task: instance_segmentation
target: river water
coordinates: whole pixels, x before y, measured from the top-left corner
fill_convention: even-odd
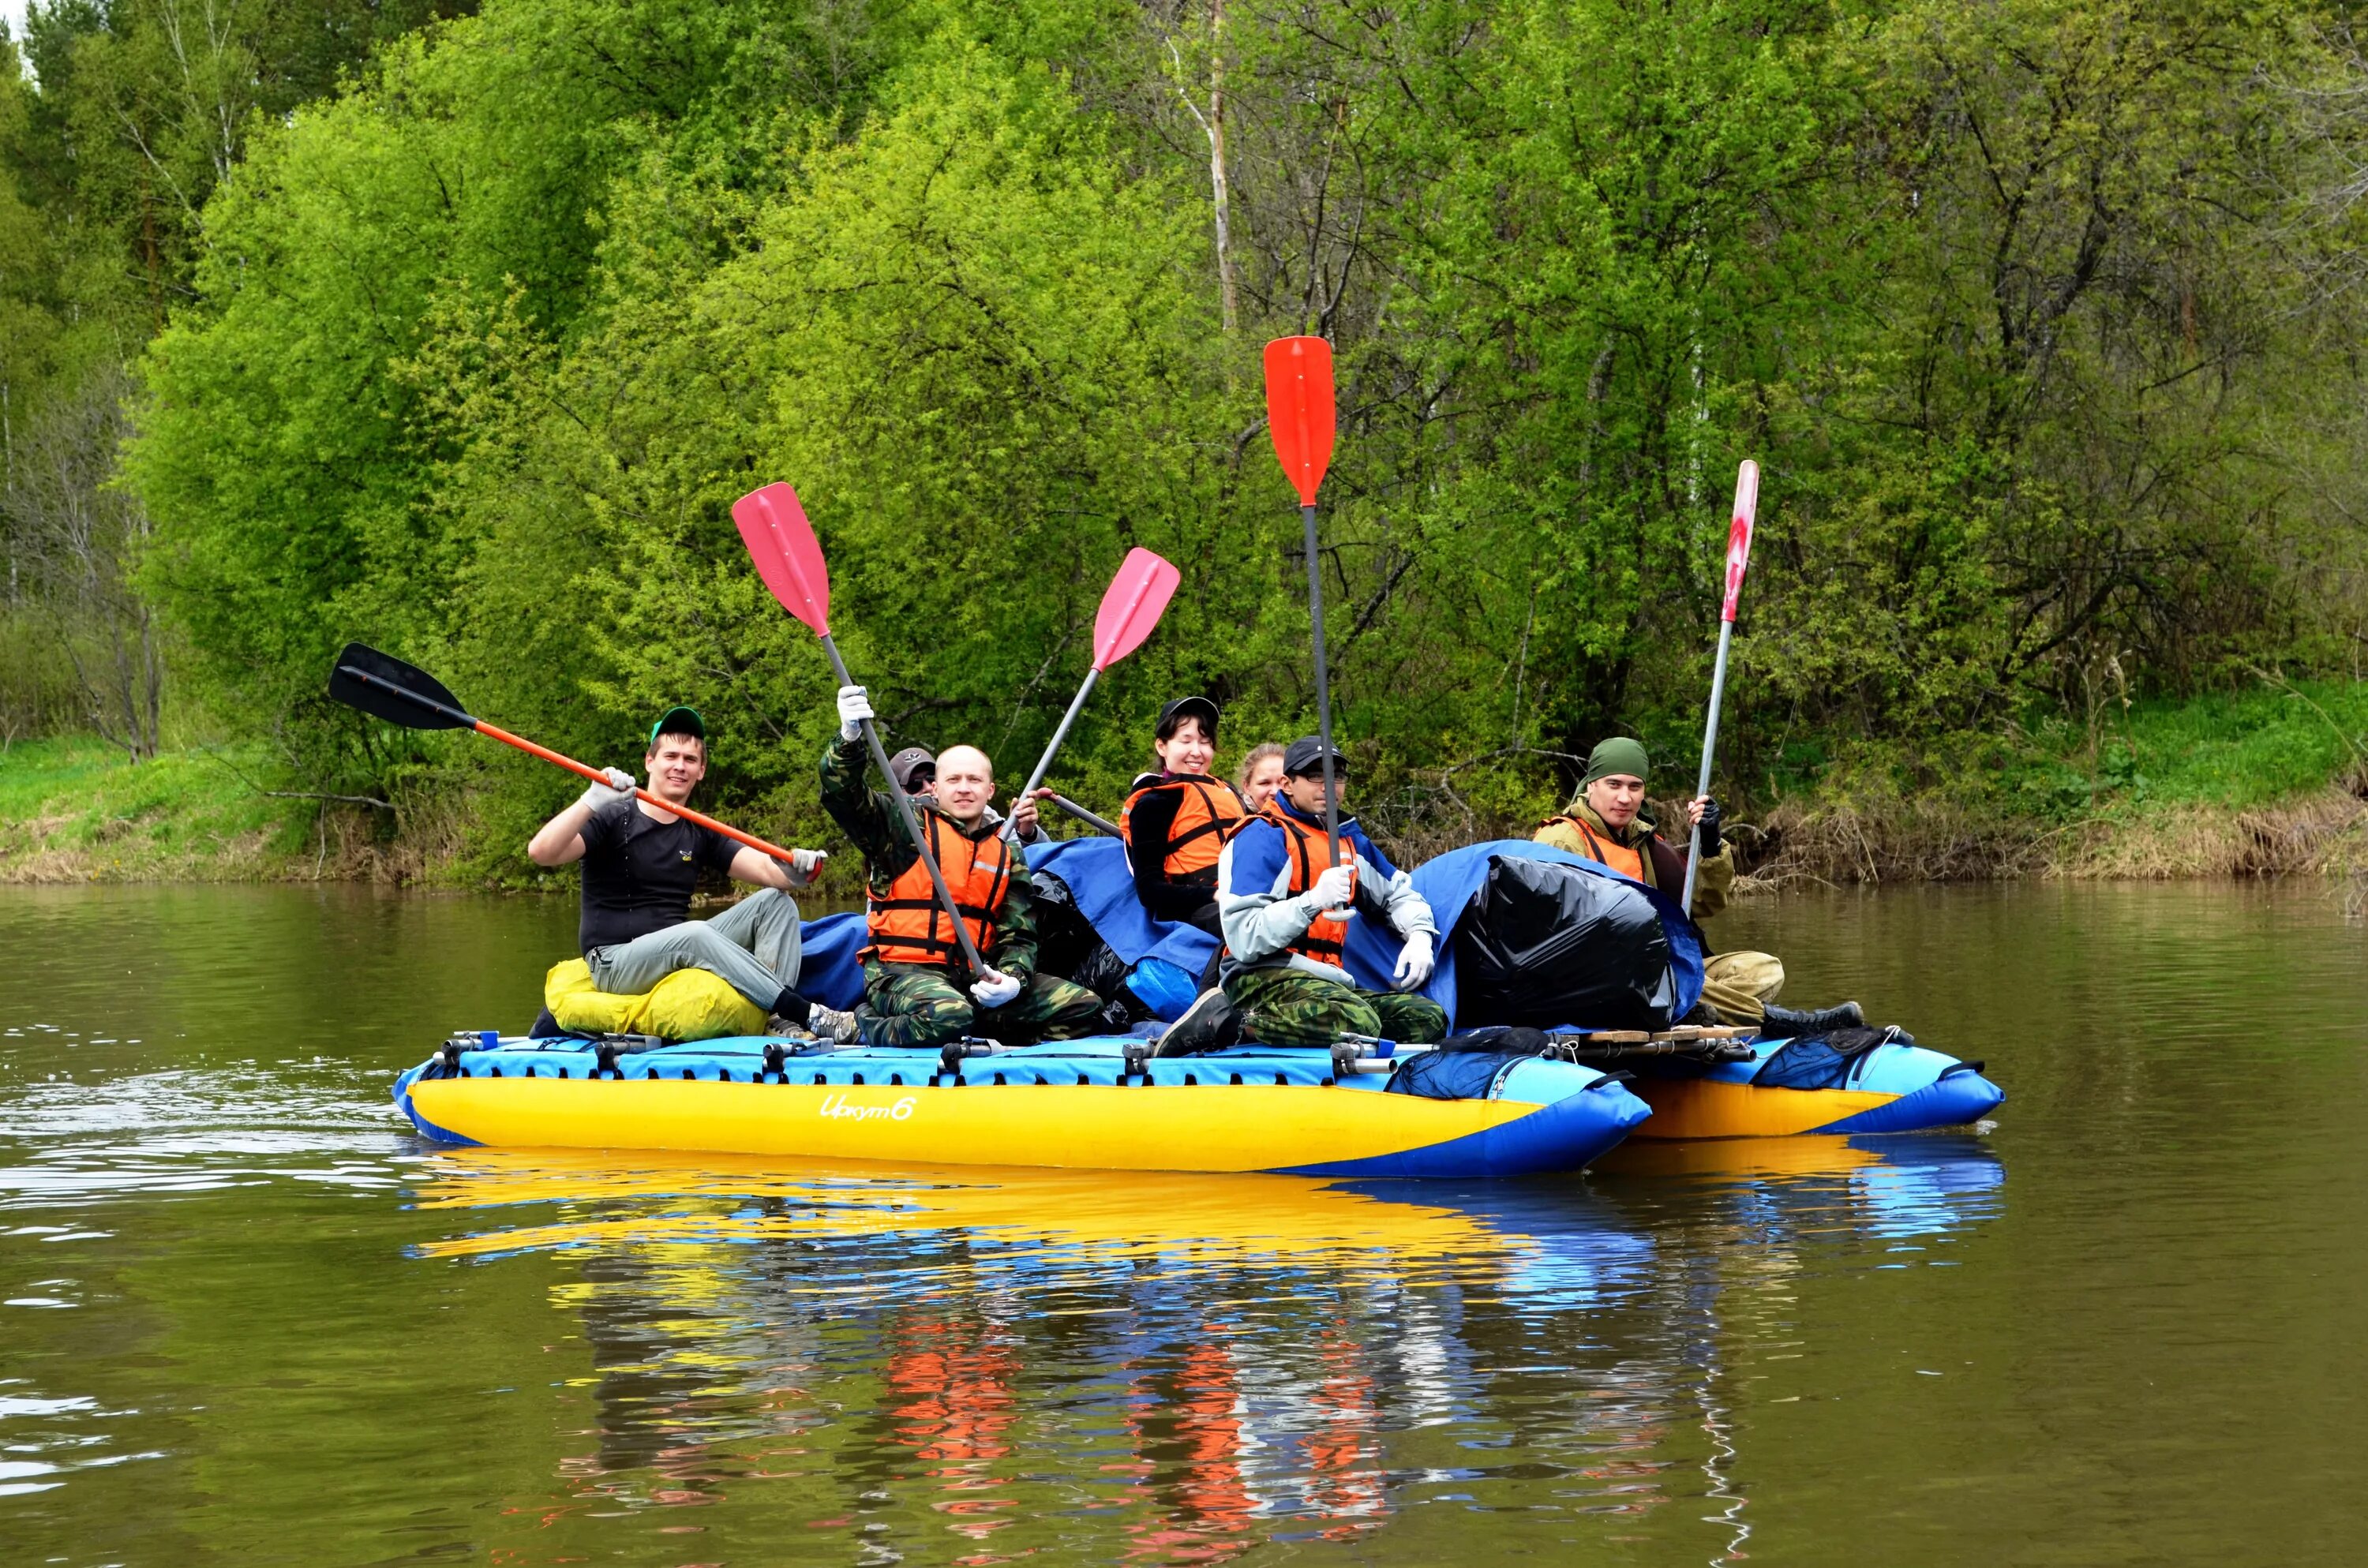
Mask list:
[[[1985,1060],[2010,1099],[1984,1133],[1628,1148],[1587,1177],[1491,1185],[1337,1184],[1290,1179],[774,1167],[746,1160],[436,1152],[411,1137],[386,1098],[390,1077],[454,1027],[524,1025],[545,963],[570,950],[574,910],[556,902],[400,897],[348,888],[0,891],[0,1541],[9,1563],[485,1563],[1572,1562],[2258,1563],[2353,1560],[2367,1428],[2367,936],[2319,885],[1915,889],[1756,901],[1726,918],[1723,942],[1782,951],[1796,1003],[1854,994],[1939,1047]]]

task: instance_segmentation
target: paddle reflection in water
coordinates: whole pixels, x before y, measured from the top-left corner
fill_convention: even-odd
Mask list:
[[[945,1531],[990,1560],[1085,1538],[1144,1561],[1216,1561],[1268,1541],[1349,1540],[1383,1525],[1452,1542],[1451,1516],[1470,1508],[1645,1516],[1679,1496],[1724,1498],[1732,1447],[1718,1412],[1731,1286],[1759,1302],[1802,1248],[1915,1234],[1928,1244],[1988,1212],[1998,1167],[1974,1140],[1820,1140],[1653,1149],[1651,1175],[1593,1183],[1337,1183],[1274,1176],[1169,1178],[1050,1171],[774,1169],[757,1160],[478,1150],[431,1158],[414,1194],[420,1215],[458,1222],[414,1248],[420,1257],[503,1267],[525,1255],[559,1254],[575,1265],[552,1295],[582,1326],[594,1368],[592,1442],[563,1462],[552,1516],[733,1501],[736,1516],[768,1489],[801,1527],[935,1557]]]
[[[1880,1245],[1873,1269],[1906,1269],[1922,1254],[1996,1213],[2005,1172],[1996,1156],[1977,1136],[1923,1134],[1884,1137],[1816,1136],[1624,1145],[1599,1164],[1598,1197],[1636,1224],[1654,1224],[1668,1241],[1671,1268],[1657,1281],[1663,1319],[1682,1336],[1678,1355],[1703,1441],[1702,1496],[1715,1508],[1702,1519],[1730,1533],[1715,1562],[1742,1557],[1753,1530],[1738,1465],[1746,1459],[1730,1398],[1737,1380],[1761,1376],[1748,1369],[1775,1360],[1798,1358],[1815,1348],[1800,1335],[1790,1288],[1822,1267],[1812,1252],[1839,1244]],[[1658,1221],[1667,1210],[1685,1216],[1675,1227]]]

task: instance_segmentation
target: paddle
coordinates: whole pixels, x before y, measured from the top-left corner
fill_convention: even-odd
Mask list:
[[[1089,670],[1017,800],[1031,799],[1102,670],[1138,648],[1156,627],[1180,580],[1179,570],[1155,553],[1140,547],[1131,550],[1102,597],[1095,626],[1093,657]],[[1008,839],[1016,837],[1016,824],[1007,823],[1003,835]]]
[[[1749,553],[1756,512],[1759,473],[1756,462],[1747,460],[1739,466],[1725,567],[1725,586],[1708,716],[1696,798],[1708,795],[1732,635]],[[1691,829],[1681,908],[1690,916],[1702,844],[1699,823]]]
[[[404,727],[418,730],[468,729],[535,756],[595,782],[607,784],[607,774],[469,715],[450,690],[425,671],[359,642],[350,642],[338,655],[328,684],[328,696],[367,714]],[[636,798],[790,865],[793,853],[636,787]]]
[[[1112,837],[1123,837],[1121,829],[1114,824],[1063,795],[1053,791],[1050,796],[1052,803],[1064,812],[1092,827],[1101,835]]]
[[[1325,796],[1325,817],[1331,858],[1338,865],[1340,857],[1318,551],[1317,494],[1333,451],[1336,426],[1331,347],[1323,337],[1305,335],[1270,340],[1263,351],[1270,435],[1277,455],[1299,498],[1304,523]]]
[[[828,627],[829,579],[820,546],[794,490],[786,483],[775,483],[741,497],[732,507],[734,519],[762,580],[782,607],[816,633],[841,687],[854,685]],[[860,726],[901,822],[930,879],[939,903],[951,921],[955,937],[975,977],[991,973],[963,921],[906,794],[894,777],[874,722],[866,719]]]

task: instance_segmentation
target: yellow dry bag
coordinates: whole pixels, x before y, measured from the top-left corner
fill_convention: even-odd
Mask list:
[[[577,1035],[592,1036],[611,1033],[653,1035],[675,1042],[763,1033],[767,1014],[720,978],[703,970],[684,969],[668,975],[648,993],[637,994],[609,994],[596,989],[584,959],[564,960],[551,969],[545,982],[545,1005],[562,1028]]]

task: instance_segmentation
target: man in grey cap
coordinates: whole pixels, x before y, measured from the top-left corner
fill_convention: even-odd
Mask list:
[[[707,767],[704,722],[694,710],[677,705],[653,723],[644,762],[654,804],[637,798],[632,775],[616,767],[542,826],[527,846],[529,858],[545,869],[583,862],[579,944],[597,988],[616,994],[641,994],[677,970],[695,968],[715,974],[768,1015],[768,1030],[802,1028],[841,1042],[856,1038],[853,1016],[809,1002],[794,990],[802,961],[800,915],[790,891],[811,884],[827,854],[797,848],[787,865],[663,809],[686,805]],[[760,889],[711,921],[690,920],[689,904],[702,872],[717,871]]]
[[[1287,747],[1281,789],[1265,812],[1249,819],[1226,841],[1219,860],[1215,895],[1226,949],[1222,986],[1199,997],[1161,1039],[1161,1054],[1179,1054],[1224,1044],[1234,1028],[1266,1044],[1326,1047],[1347,1034],[1381,1038],[1403,1043],[1435,1042],[1445,1037],[1445,1010],[1418,992],[1433,969],[1438,931],[1434,914],[1407,874],[1391,864],[1350,817],[1341,816],[1337,854],[1326,826],[1323,743],[1306,736]],[[1401,939],[1390,991],[1373,992],[1360,988],[1345,968],[1346,921],[1352,917],[1378,920]],[[1332,751],[1335,796],[1346,784],[1346,762]],[[1231,1028],[1223,1016],[1229,1006],[1236,1016]]]
[[[1689,850],[1667,843],[1643,811],[1650,760],[1641,741],[1617,735],[1600,742],[1589,756],[1578,794],[1564,814],[1548,820],[1533,835],[1534,839],[1607,866],[1675,898],[1684,887]],[[1723,1024],[1759,1027],[1764,1034],[1792,1036],[1864,1025],[1863,1013],[1855,1002],[1802,1013],[1773,1005],[1786,977],[1781,960],[1769,953],[1739,951],[1706,955],[1702,1001]],[[1689,826],[1700,828],[1702,861],[1696,874],[1693,916],[1699,923],[1724,910],[1736,872],[1730,849],[1723,843],[1721,810],[1716,801],[1705,795],[1688,803]]]

